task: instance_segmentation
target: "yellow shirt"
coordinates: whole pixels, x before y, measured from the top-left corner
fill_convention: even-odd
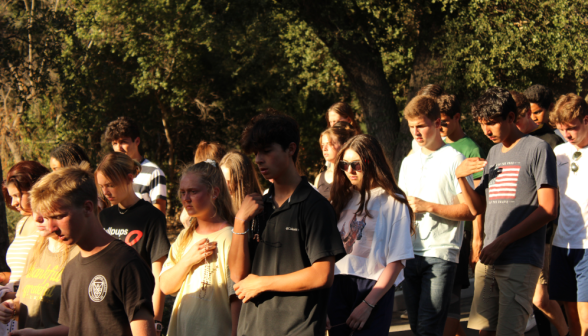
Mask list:
[[[231,227],[226,227],[218,231],[207,235],[200,235],[195,232],[184,250],[184,254],[195,244],[206,237],[211,242],[217,242],[217,250],[212,256],[207,258],[207,262],[200,263],[197,267],[189,272],[177,294],[169,323],[168,336],[199,335],[231,335],[232,328],[230,304],[230,295],[234,295],[233,283],[229,277],[228,258],[232,237]],[[172,268],[175,264],[170,256],[177,256],[179,242],[185,233],[185,229],[171,247],[168,259],[163,265],[162,273]],[[203,281],[208,268],[210,270],[209,285],[203,290]]]

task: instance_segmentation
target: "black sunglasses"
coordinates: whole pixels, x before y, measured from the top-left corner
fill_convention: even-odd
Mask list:
[[[350,165],[352,169],[354,171],[360,172],[362,171],[361,162],[359,161],[345,162],[347,161],[340,161],[339,164],[339,168],[344,171],[347,171]]]
[[[573,161],[577,161],[581,158],[582,154],[581,152],[577,151],[572,156]],[[576,162],[572,162],[571,167],[572,172],[576,173],[579,169],[579,165]]]

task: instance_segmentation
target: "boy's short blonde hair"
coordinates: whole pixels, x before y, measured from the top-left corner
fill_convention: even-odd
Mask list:
[[[550,114],[550,123],[554,125],[557,124],[563,124],[571,122],[576,118],[581,119],[588,115],[588,103],[583,99],[579,96],[573,93],[568,93],[568,94],[560,96],[555,105],[555,106]]]
[[[94,177],[87,162],[85,162],[78,166],[67,167],[59,169],[46,175],[38,181],[30,191],[31,205],[34,212],[42,214],[56,211],[58,207],[74,207],[81,208],[85,202],[89,200],[93,202],[94,206],[94,211],[97,212],[97,189],[94,181]]]
[[[422,96],[417,96],[412,99],[405,108],[404,113],[405,118],[413,119],[416,118],[427,117],[429,120],[434,121],[440,118],[440,110],[438,104],[434,98],[429,96],[424,95]]]

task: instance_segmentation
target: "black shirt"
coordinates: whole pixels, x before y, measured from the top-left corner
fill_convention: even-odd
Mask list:
[[[543,124],[542,126],[529,134],[530,135],[537,137],[543,140],[548,143],[552,150],[557,146],[565,142],[563,139],[555,133],[554,129],[547,124]],[[557,223],[557,219],[550,222],[546,225],[546,244],[551,244]]]
[[[554,131],[549,125],[545,124],[544,123],[541,127],[530,133],[528,134],[534,136],[535,136],[547,142],[553,150],[557,145],[564,143],[563,139],[557,135]]]
[[[155,283],[152,273],[136,251],[119,240],[114,240],[106,248],[94,255],[83,259],[80,253],[67,264],[62,274],[62,291],[59,318],[59,323],[69,327],[69,335],[99,336],[110,335],[131,336],[130,322],[134,320],[134,314],[145,308],[153,317],[152,297]]]
[[[274,193],[273,185],[264,197],[264,214],[256,219],[254,226],[260,225],[260,243],[253,240],[249,243],[252,250],[252,275],[267,276],[289,274],[309,267],[319,259],[334,255],[337,261],[346,254],[337,227],[336,215],[330,203],[309,184],[303,176],[302,180],[290,198],[280,208],[276,208],[273,201]],[[329,289],[325,288],[312,291],[292,293],[278,292],[265,292],[243,305],[239,320],[238,335],[272,336],[277,335],[323,335],[325,331],[326,315],[326,307]]]
[[[107,208],[100,212],[99,217],[102,224],[107,233],[114,237],[123,241],[134,248],[151,269],[152,263],[167,255],[170,248],[170,244],[166,232],[166,219],[164,214],[147,201],[140,199],[135,205],[125,210],[120,209],[117,205]]]

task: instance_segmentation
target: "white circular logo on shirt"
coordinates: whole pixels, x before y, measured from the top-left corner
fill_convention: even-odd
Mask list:
[[[92,280],[89,286],[88,291],[90,299],[95,302],[100,302],[106,297],[108,287],[106,278],[101,275],[96,275]]]

